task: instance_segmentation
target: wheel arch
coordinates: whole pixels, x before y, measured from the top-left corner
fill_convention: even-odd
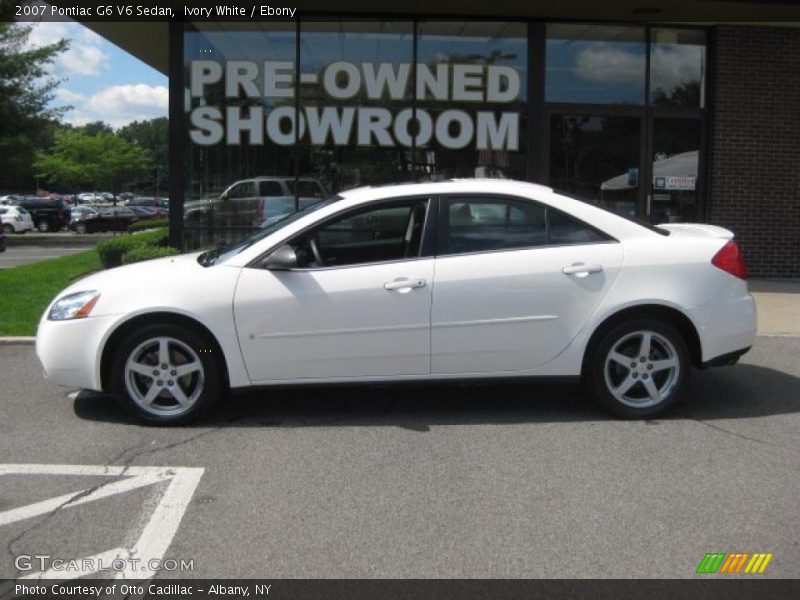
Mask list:
[[[221,346],[215,335],[204,325],[199,321],[189,316],[175,312],[165,311],[157,311],[138,315],[119,324],[108,337],[103,347],[100,364],[100,379],[101,387],[104,391],[108,391],[111,378],[111,370],[115,351],[130,332],[147,325],[162,323],[167,323],[173,325],[181,325],[200,333],[208,338],[213,345],[213,349],[216,355],[220,357],[219,363],[222,373],[224,386],[229,388],[228,364]]]
[[[692,365],[696,367],[702,366],[702,347],[698,332],[694,324],[688,316],[676,308],[661,304],[647,303],[626,307],[606,317],[595,329],[585,346],[581,366],[582,377],[587,371],[588,361],[592,350],[605,333],[620,323],[636,318],[655,318],[668,323],[677,329],[684,339],[689,350]]]

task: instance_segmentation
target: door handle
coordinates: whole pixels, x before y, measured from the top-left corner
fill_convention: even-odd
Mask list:
[[[585,277],[592,273],[603,272],[603,265],[595,264],[576,263],[562,268],[562,273],[569,275],[574,275],[578,277]]]
[[[388,291],[399,291],[425,287],[427,283],[425,279],[398,279],[384,284],[384,288]]]

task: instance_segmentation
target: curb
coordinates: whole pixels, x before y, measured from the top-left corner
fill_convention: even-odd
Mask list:
[[[32,336],[0,336],[0,346],[7,345],[31,345],[35,343],[36,338]]]

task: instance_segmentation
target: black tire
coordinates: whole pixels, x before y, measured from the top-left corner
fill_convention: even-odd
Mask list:
[[[3,233],[8,235],[16,233],[12,225],[8,224],[3,224],[2,229]]]
[[[617,325],[605,332],[589,350],[585,381],[596,401],[619,417],[632,419],[649,418],[662,413],[681,399],[688,385],[692,366],[686,342],[678,330],[670,324],[662,320],[650,318],[636,318]],[[642,345],[646,338],[650,340],[650,351],[643,361]],[[676,364],[675,370],[666,365]]]
[[[76,233],[81,234],[86,234],[87,232],[87,227],[85,223],[80,223],[76,224],[75,229]]]
[[[38,230],[43,233],[48,232],[50,229],[49,223],[45,220],[41,220],[37,225]]]
[[[199,418],[210,409],[222,393],[223,385],[222,368],[213,344],[205,335],[187,327],[169,324],[151,324],[132,332],[120,343],[114,354],[111,376],[111,390],[126,408],[132,411],[138,418],[147,423],[165,425],[179,425],[189,423]],[[174,340],[167,344],[170,363],[167,370],[161,371],[156,354],[161,347],[156,338]],[[202,372],[197,371],[183,377],[176,377],[174,368],[193,364],[196,360],[202,365]],[[179,404],[171,392],[177,388],[168,388],[167,384],[180,386],[180,391],[190,400],[194,398],[186,407],[172,405]],[[140,367],[145,360],[146,367],[154,369],[146,375],[129,371],[127,367],[129,358],[134,359]],[[146,393],[161,380],[159,394],[146,410],[143,404]],[[191,392],[199,379],[200,389],[195,399]],[[130,391],[138,392],[138,399]],[[159,373],[158,379],[153,375]]]

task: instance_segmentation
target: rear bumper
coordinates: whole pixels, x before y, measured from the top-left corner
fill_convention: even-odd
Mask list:
[[[747,353],[752,348],[748,347],[743,349],[719,356],[709,361],[704,362],[699,366],[702,368],[729,366],[737,363],[741,356]]]
[[[697,328],[701,343],[702,352],[701,363],[707,365],[729,362],[732,355],[741,356],[755,343],[757,332],[756,306],[753,297],[746,292],[742,295],[730,297],[690,309],[690,315]]]

